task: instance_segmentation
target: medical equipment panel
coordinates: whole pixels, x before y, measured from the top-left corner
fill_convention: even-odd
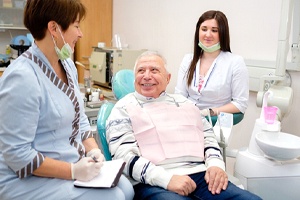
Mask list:
[[[90,74],[94,84],[106,87],[111,88],[111,83],[113,75],[117,72],[122,69],[133,69],[136,60],[139,55],[146,51],[145,49],[138,50],[128,49],[101,48],[95,47],[94,46],[94,50],[91,55],[89,61]]]

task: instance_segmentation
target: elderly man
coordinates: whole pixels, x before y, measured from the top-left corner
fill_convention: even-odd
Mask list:
[[[166,88],[172,75],[167,71],[165,59],[157,53],[148,51],[142,54],[137,60],[134,68],[135,78],[135,92],[129,94],[117,102],[110,115],[107,122],[107,136],[111,152],[113,159],[123,158],[126,162],[126,166],[123,172],[130,178],[135,190],[135,199],[139,200],[144,199],[158,200],[169,199],[175,200],[192,199],[260,199],[260,198],[248,192],[237,187],[228,181],[227,175],[219,146],[211,126],[206,119],[202,117],[198,108],[186,98],[178,94],[170,94],[166,93]]]

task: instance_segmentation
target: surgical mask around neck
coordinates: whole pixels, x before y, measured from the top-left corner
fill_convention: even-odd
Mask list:
[[[55,44],[55,50],[60,60],[65,60],[71,57],[71,55],[73,52],[69,44],[67,43],[65,43],[63,47],[61,48],[63,49],[59,49]]]
[[[210,53],[214,52],[220,49],[221,47],[220,48],[220,43],[219,42],[209,47],[207,47],[199,41],[198,46],[199,44],[199,47],[203,49],[203,51]]]
[[[58,48],[54,39],[52,35],[51,35],[54,42],[55,47],[54,47],[57,54],[60,60],[65,60],[71,57],[71,54],[73,54],[73,51],[69,44],[65,42],[65,41],[62,35],[60,28],[57,26],[58,29],[63,40],[64,44],[62,48],[60,49]]]

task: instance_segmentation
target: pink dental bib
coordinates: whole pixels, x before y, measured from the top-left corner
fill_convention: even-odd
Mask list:
[[[196,157],[203,161],[204,153],[204,143],[203,126],[199,109],[195,106],[191,104],[180,105],[179,107],[174,104],[158,103],[150,103],[143,106],[130,104],[126,106],[128,112],[132,123],[134,133],[140,149],[142,156],[156,164],[167,159],[176,158],[187,156]]]

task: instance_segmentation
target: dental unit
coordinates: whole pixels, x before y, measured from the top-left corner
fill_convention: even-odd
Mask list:
[[[281,122],[285,115],[289,113],[291,109],[293,94],[292,88],[283,84],[287,82],[286,69],[286,64],[288,48],[289,31],[291,26],[291,15],[297,8],[299,13],[300,4],[300,0],[283,0],[282,5],[279,37],[277,54],[275,75],[267,75],[260,78],[260,89],[257,94],[257,106],[262,107],[260,117],[255,122],[250,141],[249,146],[241,149],[237,152],[234,170],[234,176],[240,180],[244,188],[258,195],[266,200],[295,200],[300,198],[300,137],[294,135],[290,133],[281,132]],[[277,115],[277,119],[271,124],[266,123],[264,109],[267,106],[275,106],[278,108]],[[295,47],[292,44],[292,49]]]

